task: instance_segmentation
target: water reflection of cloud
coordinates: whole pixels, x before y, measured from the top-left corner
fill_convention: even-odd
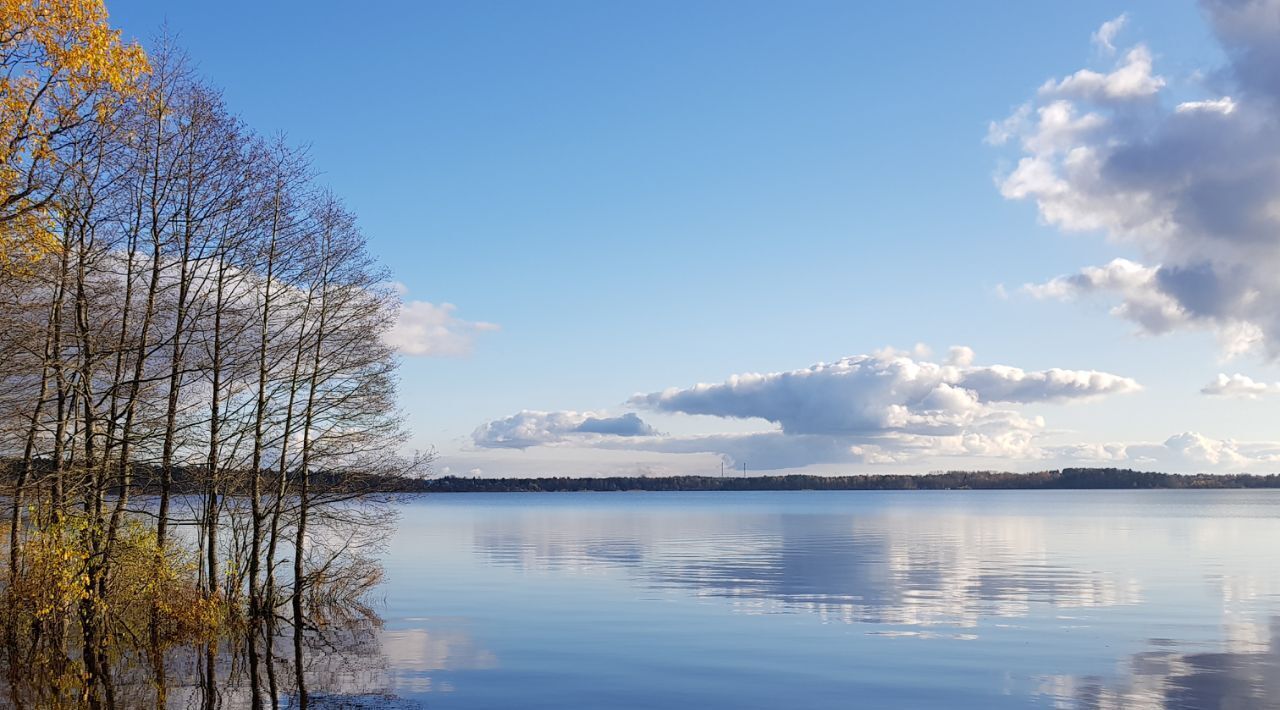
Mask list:
[[[302,671],[309,696],[309,707],[392,710],[422,707],[420,703],[400,696],[406,694],[419,695],[454,692],[456,681],[440,675],[446,672],[493,669],[499,664],[496,655],[478,645],[460,620],[447,618],[420,618],[407,621],[416,625],[412,628],[388,630],[375,621],[334,624],[307,633]],[[168,706],[173,708],[204,707],[205,691],[201,688],[203,648],[175,648],[168,660]],[[226,645],[217,655],[219,695],[226,707],[249,707],[252,701],[243,669],[236,667],[238,649]],[[283,698],[296,696],[292,638],[286,631],[273,639],[272,649]],[[142,706],[155,693],[148,678],[141,677],[136,693],[122,696],[141,700],[125,702],[124,707]]]
[[[923,496],[924,505],[861,503],[784,501],[771,507],[680,502],[667,506],[550,506],[547,510],[471,517],[472,551],[483,563],[551,577],[610,576],[640,590],[644,597],[697,597],[744,615],[800,614],[837,624],[861,624],[871,646],[849,645],[850,649],[885,649],[885,653],[942,654],[953,664],[954,642],[963,641],[975,655],[1008,665],[1006,692],[1040,706],[1099,708],[1280,707],[1270,698],[1280,698],[1280,622],[1256,623],[1274,613],[1280,585],[1268,540],[1275,529],[1274,518],[1222,510],[1217,517],[1198,514],[1186,498],[1152,496],[1149,508],[1099,505],[1019,508],[1015,498],[945,505]],[[1141,641],[1154,627],[1170,638]],[[981,661],[971,669],[976,676],[991,670]]]
[[[452,681],[437,677],[441,671],[489,670],[497,667],[498,659],[494,653],[477,645],[474,639],[457,619],[415,619],[411,622],[424,625],[413,628],[382,630],[379,636],[380,652],[384,658],[390,684],[399,691],[417,694],[438,693],[450,693],[456,690]]]
[[[686,591],[698,596],[725,599],[737,610],[746,613],[807,612],[835,622],[974,627],[983,618],[1026,616],[1035,603],[1067,608],[1112,606],[1139,602],[1142,590],[1134,577],[1122,571],[1103,572],[1052,561],[1051,540],[1061,532],[1043,517],[944,515],[922,518],[888,515],[859,517],[837,514],[759,514],[727,516],[686,511],[680,514],[556,517],[526,516],[480,519],[474,531],[475,550],[491,563],[530,571],[587,574],[621,570],[653,589]]]
[[[416,629],[384,630],[381,635],[381,651],[388,659],[388,668],[414,671],[490,669],[496,666],[498,660],[492,652],[478,647],[469,634],[462,630],[454,628],[440,630]]]
[[[1124,677],[1115,681],[1089,676],[1079,677],[1060,675],[1044,678],[1037,690],[1038,694],[1052,700],[1056,707],[1107,710],[1114,708],[1174,708],[1178,709],[1229,708],[1236,710],[1272,708],[1280,696],[1280,617],[1272,617],[1268,624],[1235,623],[1225,628],[1222,647],[1189,651],[1177,649],[1178,644],[1168,639],[1152,639],[1149,649],[1133,654],[1124,664]]]

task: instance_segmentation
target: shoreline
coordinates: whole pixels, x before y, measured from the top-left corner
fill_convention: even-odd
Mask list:
[[[723,478],[715,476],[556,477],[459,478],[451,476],[413,481],[395,488],[397,493],[455,493],[679,491],[692,492],[887,490],[1185,490],[1280,489],[1280,474],[1175,474],[1117,469],[1093,469],[1071,468],[1030,473],[978,471],[923,474],[873,474],[841,476],[795,475],[732,477]]]

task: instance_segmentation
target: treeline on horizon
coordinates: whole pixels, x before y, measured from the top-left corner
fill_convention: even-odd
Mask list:
[[[687,476],[560,477],[508,478],[467,478],[448,476],[431,479],[400,481],[400,492],[443,493],[468,492],[762,491],[809,490],[1043,490],[1066,489],[1187,489],[1280,488],[1280,475],[1228,474],[1174,474],[1111,468],[1066,468],[1028,473],[981,471],[954,471],[917,475],[902,474],[825,476],[815,475],[768,475],[743,477]]]

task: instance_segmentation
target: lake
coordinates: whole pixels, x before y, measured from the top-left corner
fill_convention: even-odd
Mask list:
[[[1280,701],[1280,491],[1032,491],[450,494],[405,499],[397,532],[387,548],[376,649],[361,660],[321,663],[310,671],[313,701],[356,695],[388,705],[439,708],[523,708],[1152,707],[1266,707]]]

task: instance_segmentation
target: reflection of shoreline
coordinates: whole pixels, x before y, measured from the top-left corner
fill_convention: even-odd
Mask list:
[[[1025,617],[1036,603],[1062,608],[1114,606],[1141,602],[1141,586],[1134,576],[1121,572],[1101,572],[1051,563],[1049,539],[1057,532],[1044,518],[946,515],[923,519],[876,516],[758,514],[732,517],[699,514],[644,516],[624,514],[615,518],[522,516],[480,519],[474,531],[473,548],[489,563],[523,570],[583,574],[621,570],[652,589],[683,590],[699,597],[723,598],[741,613],[814,613],[829,622],[975,627],[983,617]]]

